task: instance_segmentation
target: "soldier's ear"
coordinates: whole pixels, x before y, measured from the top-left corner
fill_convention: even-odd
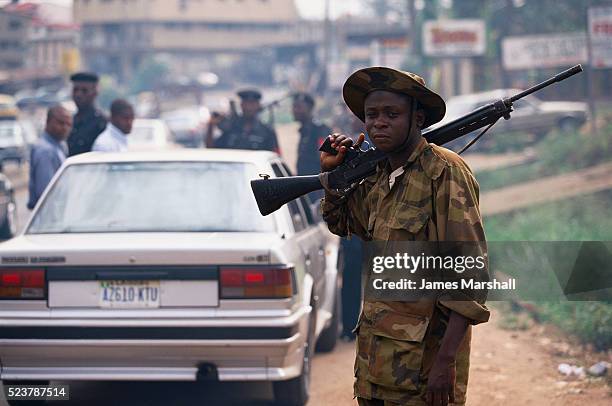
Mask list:
[[[415,112],[415,122],[418,128],[421,129],[422,129],[425,121],[425,111],[422,109],[417,109]]]

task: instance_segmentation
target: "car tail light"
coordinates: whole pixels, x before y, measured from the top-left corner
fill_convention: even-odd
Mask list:
[[[0,299],[45,299],[45,269],[29,269],[21,268],[19,269],[0,269]]]
[[[294,292],[293,273],[293,268],[289,267],[280,267],[276,268],[260,267],[221,267],[220,272],[221,298],[263,298],[286,298],[291,297]]]

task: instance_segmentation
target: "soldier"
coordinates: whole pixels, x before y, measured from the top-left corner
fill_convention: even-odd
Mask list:
[[[343,89],[344,100],[354,114],[364,122],[366,130],[376,147],[387,154],[387,159],[380,164],[375,174],[354,187],[349,195],[339,195],[327,187],[321,206],[324,219],[332,232],[341,236],[355,234],[367,241],[432,241],[438,243],[446,241],[464,241],[485,242],[485,237],[478,206],[478,185],[470,169],[458,155],[444,148],[429,143],[421,136],[421,129],[442,120],[445,112],[445,103],[441,97],[426,87],[422,78],[414,74],[381,67],[373,67],[357,71],[348,78]],[[357,326],[357,349],[354,393],[360,405],[465,405],[469,365],[471,325],[486,322],[490,316],[483,300],[448,300],[444,295],[412,301],[379,301],[365,297]],[[330,139],[338,155],[320,153],[322,171],[330,171],[341,163],[352,140],[343,135],[332,135]],[[364,142],[362,134],[356,144]]]
[[[277,137],[274,129],[264,124],[259,120],[258,115],[262,108],[260,103],[262,96],[258,90],[252,89],[246,89],[237,93],[241,100],[241,104],[242,116],[233,114],[229,118],[215,112],[209,122],[206,138],[206,147],[223,148],[257,150],[268,150],[280,153]],[[222,135],[217,139],[213,141],[213,130],[216,125],[222,131]]]
[[[103,132],[107,124],[107,120],[102,111],[96,107],[95,102],[98,92],[98,77],[95,73],[83,72],[72,75],[70,79],[73,83],[73,100],[77,106],[78,110],[73,119],[73,128],[68,140],[69,156],[91,151],[94,142],[99,134]]]

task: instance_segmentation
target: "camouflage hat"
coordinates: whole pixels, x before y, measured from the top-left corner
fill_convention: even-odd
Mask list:
[[[386,67],[371,67],[355,71],[346,81],[343,88],[343,95],[345,102],[350,109],[361,121],[365,122],[364,104],[368,94],[376,90],[383,90],[407,95],[415,98],[425,111],[426,116],[423,129],[440,121],[445,116],[446,106],[444,100],[437,94],[426,87],[423,78],[413,73],[400,71]]]

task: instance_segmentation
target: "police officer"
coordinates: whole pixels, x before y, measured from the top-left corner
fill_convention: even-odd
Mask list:
[[[485,237],[478,204],[479,188],[471,170],[459,156],[450,150],[428,143],[421,134],[421,129],[440,121],[445,113],[444,99],[427,88],[421,76],[384,67],[373,67],[357,71],[348,78],[343,89],[344,100],[353,113],[363,122],[372,141],[388,158],[378,166],[376,173],[354,187],[352,193],[343,196],[328,187],[321,205],[323,217],[332,233],[342,236],[355,234],[364,240],[384,242],[384,246],[392,246],[395,241],[433,242],[435,247],[444,242],[470,242],[478,247],[484,245]],[[360,406],[407,405],[465,405],[469,365],[471,325],[486,322],[490,316],[483,297],[467,297],[457,301],[454,296],[443,295],[404,301],[365,296],[357,328],[357,348],[354,393]],[[352,140],[342,135],[333,135],[329,138],[339,154],[321,153],[321,167],[324,172],[332,170],[341,163]],[[363,134],[356,143],[364,142]]]
[[[268,150],[280,153],[276,132],[270,127],[261,122],[258,116],[262,109],[261,104],[262,95],[257,89],[245,89],[237,93],[240,98],[242,115],[233,114],[228,117],[213,112],[213,116],[210,120],[206,138],[206,144],[208,147],[252,150]],[[218,139],[214,140],[212,135],[214,126],[216,126],[223,132]]]
[[[102,111],[96,107],[95,102],[98,92],[98,84],[99,78],[95,73],[85,72],[73,74],[70,78],[73,84],[73,100],[76,105],[78,110],[73,119],[73,128],[68,139],[69,156],[91,151],[92,146],[99,134],[103,132],[107,124],[107,120]]]
[[[298,147],[297,170],[297,175],[314,175],[320,172],[319,148],[326,138],[333,130],[324,124],[317,122],[313,119],[313,112],[315,105],[315,100],[309,93],[297,92],[292,97],[293,102],[292,109],[294,119],[302,125],[299,127],[300,139]]]

